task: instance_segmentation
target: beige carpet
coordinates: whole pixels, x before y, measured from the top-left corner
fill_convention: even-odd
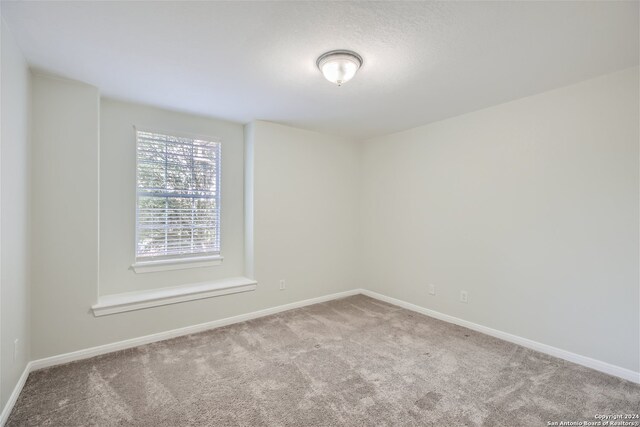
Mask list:
[[[190,425],[225,426],[401,426],[424,425],[546,426],[548,421],[594,420],[596,414],[640,413],[640,387],[632,383],[362,296],[355,296],[201,333],[31,373],[8,422],[9,426],[25,425],[70,426],[101,425],[179,426]]]

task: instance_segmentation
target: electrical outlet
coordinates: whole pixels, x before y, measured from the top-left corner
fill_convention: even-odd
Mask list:
[[[18,353],[19,339],[15,339],[14,342],[14,348],[13,357],[13,361],[16,362],[18,357]]]
[[[464,303],[468,303],[468,295],[467,291],[462,290],[461,292],[460,290],[460,302]]]
[[[279,290],[285,290],[286,288],[286,283],[284,279],[281,279],[279,282]]]
[[[429,294],[432,295],[436,295],[435,285],[433,284],[429,284]]]

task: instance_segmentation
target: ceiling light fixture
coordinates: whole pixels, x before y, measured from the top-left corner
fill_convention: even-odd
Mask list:
[[[345,50],[334,50],[322,54],[316,61],[317,66],[327,80],[340,86],[344,83],[352,79],[358,70],[362,65],[363,61],[361,56],[353,51]]]

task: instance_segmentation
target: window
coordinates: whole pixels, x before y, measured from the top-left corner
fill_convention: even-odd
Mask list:
[[[220,257],[220,186],[221,142],[203,138],[178,136],[146,131],[136,130],[137,172],[136,231],[136,264],[147,261],[158,262],[184,261],[186,259],[199,260]]]

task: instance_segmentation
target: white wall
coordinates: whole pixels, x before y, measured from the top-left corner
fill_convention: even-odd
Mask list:
[[[30,142],[29,144],[30,73],[27,65],[16,45],[4,21],[0,19],[1,35],[1,65],[0,170],[1,217],[0,232],[0,294],[1,308],[0,377],[1,381],[0,394],[0,408],[3,408],[30,358],[29,285],[29,208],[29,170]],[[14,361],[14,342],[19,339],[17,357]]]
[[[353,288],[355,279],[352,261],[356,255],[356,239],[350,233],[357,221],[358,144],[335,138],[267,123],[255,123],[253,136],[256,187],[254,195],[255,217],[255,277],[259,282],[257,291],[218,297],[95,318],[89,308],[97,302],[99,274],[101,288],[122,289],[119,284],[108,283],[121,273],[102,269],[131,263],[131,259],[112,253],[131,238],[119,227],[131,227],[135,211],[131,200],[114,194],[120,185],[130,188],[135,165],[123,150],[132,142],[128,129],[133,124],[175,126],[189,133],[208,133],[216,130],[235,144],[237,137],[242,150],[242,128],[235,124],[200,118],[107,100],[100,103],[98,91],[91,86],[38,74],[33,83],[34,158],[33,169],[33,247],[34,253],[32,358],[37,359],[219,319]],[[154,273],[156,282],[162,286],[209,276],[205,268],[201,274],[193,272],[177,278],[176,272]],[[239,170],[231,171],[227,192],[237,191],[241,203],[243,199],[242,154],[236,151],[232,158],[240,161]],[[153,282],[134,282],[130,275],[126,282],[133,287],[150,286]],[[228,212],[242,217],[243,207],[232,204]],[[120,203],[130,206],[130,210],[101,206],[107,203]],[[278,281],[282,278],[287,280],[287,291],[278,291]],[[102,115],[104,141],[99,142],[99,122]],[[237,231],[243,253],[242,230]],[[105,194],[98,195],[99,185]],[[115,237],[106,233],[124,234]]]
[[[364,143],[362,203],[364,287],[463,319],[637,371],[640,363],[638,232],[639,203],[639,100],[638,67],[566,87]],[[459,290],[468,290],[469,304],[459,303]],[[430,282],[437,287],[437,296],[427,294]]]
[[[252,124],[250,131],[253,135],[254,159],[254,213],[255,275],[259,283],[261,299],[269,297],[272,306],[359,287],[359,271],[354,264],[357,252],[358,206],[360,144],[343,139],[266,122],[259,121]],[[277,291],[280,278],[286,281],[287,291]]]
[[[243,187],[244,183],[243,164],[244,146],[242,125],[223,121],[102,98],[100,106],[100,294],[104,295],[199,282],[243,275],[244,264],[243,241]],[[136,183],[135,134],[133,126],[149,130],[194,134],[219,138],[222,142],[222,165],[221,190],[222,200],[221,253],[224,257],[223,264],[214,267],[136,274],[129,268],[135,259],[135,194]]]
[[[68,351],[76,345],[80,335],[90,335],[95,332],[85,324],[90,317],[88,302],[96,300],[98,265],[98,127],[99,111],[98,92],[96,88],[76,82],[34,73],[32,81],[32,301],[31,311],[32,331],[32,358]]]
[[[188,132],[187,127],[204,125],[204,132],[227,128],[234,142],[240,137],[238,125],[107,100],[101,103],[96,87],[38,74],[33,78],[33,196],[32,359],[36,359],[236,315],[361,286],[463,319],[638,371],[638,72],[636,68],[361,144],[321,134],[259,121],[245,127],[246,156],[254,179],[253,194],[254,272],[259,284],[256,291],[95,318],[88,309],[98,299],[98,281],[114,290],[180,283],[195,277],[164,273],[147,282],[130,281],[134,273],[99,269],[98,259],[103,266],[130,264],[130,259],[114,252],[131,238],[133,212],[131,196],[115,194],[121,186],[131,185],[134,165],[124,151],[132,141],[128,129],[140,119],[153,127],[161,122]],[[132,211],[103,206],[99,203],[127,203]],[[460,289],[469,291],[469,304],[457,302]],[[427,294],[427,283],[437,285],[436,297]],[[99,141],[101,115],[104,122],[102,148]],[[278,290],[278,280],[286,279],[287,290]],[[114,282],[127,275],[126,285]],[[239,180],[232,189],[243,191]],[[232,211],[241,215],[243,207],[238,206]]]

